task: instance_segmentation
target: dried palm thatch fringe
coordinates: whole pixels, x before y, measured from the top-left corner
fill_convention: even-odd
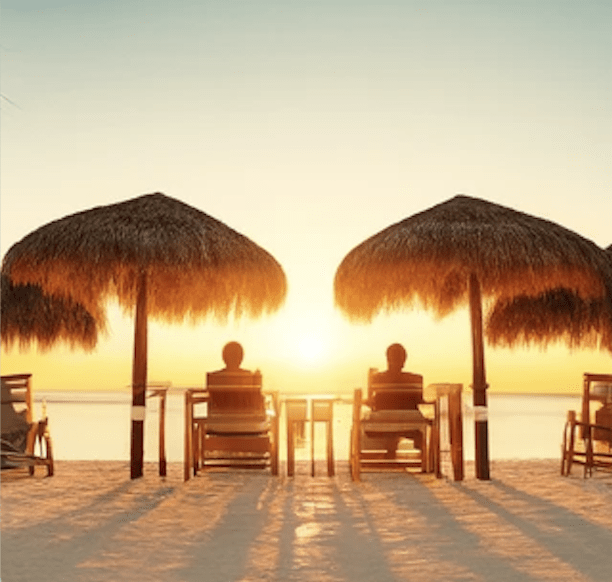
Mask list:
[[[2,271],[16,283],[33,283],[42,286],[46,293],[71,297],[89,308],[95,309],[109,297],[117,297],[122,307],[131,312],[136,302],[137,281],[141,271],[147,274],[148,312],[151,317],[170,322],[195,321],[209,314],[223,320],[230,314],[256,316],[278,308],[283,302],[286,292],[286,280],[282,268],[270,254],[243,235],[197,209],[158,192],[112,205],[97,207],[62,218],[39,228],[14,245],[4,257]]]
[[[1,281],[1,339],[3,346],[9,349],[18,344],[21,349],[25,349],[36,343],[40,351],[46,351],[58,343],[63,343],[73,348],[79,347],[91,352],[96,345],[99,333],[105,330],[105,317],[101,312],[95,317],[81,305],[69,299],[45,295],[40,287],[33,285],[13,285],[9,278],[2,274]]]
[[[612,353],[612,245],[606,251],[609,258],[610,266],[606,279],[607,295],[600,299],[583,299],[565,288],[555,289],[535,297],[519,296],[513,299],[500,301],[492,309],[487,318],[485,333],[488,340],[493,346],[509,347],[533,345],[545,346],[553,342],[561,342],[573,348],[593,348],[606,349]]]
[[[560,225],[487,201],[460,195],[392,225],[363,242],[346,255],[336,272],[334,284],[335,303],[350,319],[369,321],[379,312],[421,305],[442,317],[467,301],[468,279],[473,272],[479,280],[483,297],[491,300],[510,299],[518,295],[536,296],[553,288],[566,288],[580,298],[602,297],[605,292],[602,277],[606,261],[597,245]]]

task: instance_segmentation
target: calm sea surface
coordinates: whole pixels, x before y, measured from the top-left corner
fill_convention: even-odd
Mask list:
[[[130,440],[130,395],[126,393],[54,392],[36,392],[35,397],[36,413],[40,416],[44,400],[49,420],[55,458],[59,460],[129,460]],[[559,458],[562,434],[567,411],[580,409],[580,396],[552,395],[514,395],[489,393],[489,434],[491,459]],[[166,411],[166,452],[168,461],[183,461],[184,407],[183,392],[169,393]],[[334,446],[337,459],[347,459],[352,405],[347,401],[336,403],[334,410]],[[148,399],[145,429],[145,461],[155,461],[158,457],[158,399]],[[474,459],[473,418],[469,392],[464,398],[464,448],[466,460]],[[316,457],[324,458],[324,428],[321,424],[315,432]],[[284,414],[281,414],[281,459],[286,458],[285,423]],[[305,446],[296,454],[306,459],[309,452],[309,446]]]

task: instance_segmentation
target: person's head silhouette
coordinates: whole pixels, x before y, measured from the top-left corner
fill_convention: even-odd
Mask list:
[[[396,343],[389,346],[386,353],[388,365],[388,370],[395,372],[400,372],[405,364],[407,357],[407,353],[404,347],[400,343]]]
[[[222,352],[222,356],[228,370],[238,370],[242,361],[244,353],[243,349],[240,343],[233,341],[225,345]]]

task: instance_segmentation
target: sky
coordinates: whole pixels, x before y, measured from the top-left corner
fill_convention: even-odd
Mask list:
[[[333,277],[338,264],[354,246],[391,224],[461,193],[495,202],[560,223],[606,248],[611,243],[612,187],[610,176],[612,137],[612,5],[606,0],[453,1],[261,0],[256,1],[4,0],[0,10],[0,189],[0,254],[35,228],[68,214],[158,191],[192,205],[248,236],[275,256],[287,274],[289,290],[285,305],[275,314],[256,321],[200,322],[197,326],[149,324],[149,380],[170,380],[174,386],[202,386],[206,372],[222,367],[221,350],[226,341],[239,340],[245,348],[244,367],[262,370],[265,388],[283,392],[346,393],[365,385],[368,367],[384,368],[387,345],[402,342],[410,353],[406,369],[422,373],[426,382],[471,382],[471,352],[468,314],[465,308],[440,321],[420,309],[378,316],[371,324],[353,324],[333,307]],[[109,304],[109,331],[92,354],[59,347],[49,352],[2,350],[2,373],[33,372],[35,389],[121,390],[131,379],[133,319]],[[547,349],[485,349],[488,382],[494,391],[579,392],[583,372],[611,372],[610,353],[571,350],[561,345]]]

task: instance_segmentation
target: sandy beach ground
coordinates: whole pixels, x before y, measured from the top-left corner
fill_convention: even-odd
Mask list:
[[[376,581],[406,580],[427,582],[484,581],[612,581],[612,475],[600,472],[590,479],[583,479],[579,470],[568,478],[561,477],[557,460],[531,461],[493,461],[490,482],[477,481],[469,463],[466,480],[459,484],[425,475],[366,473],[361,483],[351,483],[346,462],[338,462],[336,477],[327,478],[321,465],[315,478],[309,476],[307,463],[300,464],[295,478],[250,472],[206,473],[183,484],[181,464],[170,464],[167,478],[157,477],[155,465],[147,465],[145,477],[131,482],[127,462],[57,461],[56,476],[46,479],[40,467],[35,477],[2,475],[1,577],[3,582],[220,581]]]

